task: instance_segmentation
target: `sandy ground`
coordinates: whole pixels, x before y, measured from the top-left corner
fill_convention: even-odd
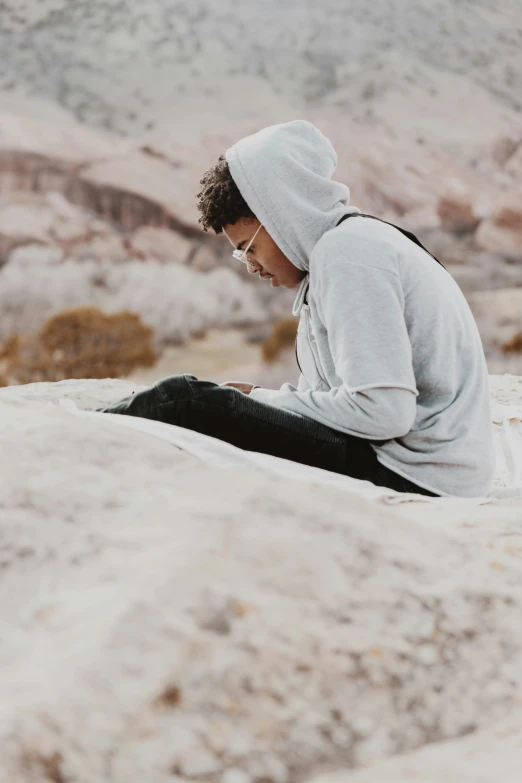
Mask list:
[[[203,339],[192,340],[183,345],[166,347],[157,363],[152,368],[137,368],[128,379],[144,385],[149,385],[161,378],[171,374],[190,373],[201,379],[219,382],[227,380],[226,375],[235,373],[235,368],[240,366],[245,373],[249,367],[259,373],[261,356],[259,344],[248,343],[241,332],[235,329],[210,329]]]

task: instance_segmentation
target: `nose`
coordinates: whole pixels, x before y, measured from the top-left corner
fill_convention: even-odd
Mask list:
[[[260,271],[260,267],[253,267],[249,265],[248,266],[247,268],[250,274],[255,274]]]

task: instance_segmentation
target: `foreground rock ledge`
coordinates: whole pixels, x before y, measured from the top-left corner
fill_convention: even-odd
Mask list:
[[[522,524],[520,506],[480,506],[450,524],[427,516],[419,503],[416,518],[331,488],[290,483],[256,471],[216,473],[169,444],[126,428],[72,416],[49,402],[67,394],[83,407],[95,407],[138,387],[127,382],[105,380],[38,384],[1,390],[0,603],[3,630],[0,647],[0,780],[21,783],[70,780],[76,783],[171,783],[176,780],[285,783],[358,767],[441,740],[461,737],[508,718],[520,700],[522,633]]]

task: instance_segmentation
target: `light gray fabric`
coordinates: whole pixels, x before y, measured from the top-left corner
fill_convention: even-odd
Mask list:
[[[232,177],[249,206],[281,250],[297,268],[308,272],[311,253],[324,232],[334,227],[340,218],[348,212],[361,212],[358,208],[349,205],[350,191],[348,186],[330,179],[337,165],[337,155],[330,141],[309,121],[295,120],[266,127],[240,140],[225,152]]]
[[[281,249],[296,266],[308,272],[298,289],[292,312],[300,316],[297,343],[302,374],[296,387],[287,382],[278,390],[254,389],[251,397],[314,419],[343,432],[371,440],[379,462],[417,484],[442,496],[471,497],[486,495],[492,484],[495,466],[487,365],[478,328],[463,293],[451,275],[426,252],[393,227],[371,218],[353,217],[335,227],[342,214],[361,211],[349,205],[349,188],[330,179],[338,160],[331,144],[315,126],[302,119],[269,127],[244,138],[225,152],[231,173],[243,197]]]

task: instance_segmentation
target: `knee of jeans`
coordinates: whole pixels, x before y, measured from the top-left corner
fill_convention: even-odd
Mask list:
[[[172,374],[157,381],[154,386],[157,391],[160,398],[163,402],[169,402],[175,399],[180,399],[193,398],[193,390],[188,380],[198,380],[195,376],[188,374]]]

